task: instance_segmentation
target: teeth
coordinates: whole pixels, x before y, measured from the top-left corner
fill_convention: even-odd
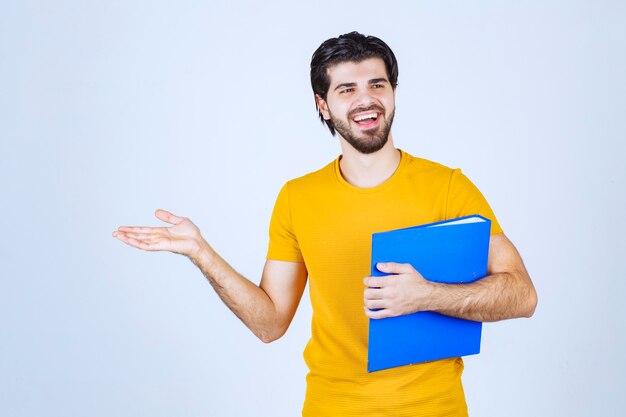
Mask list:
[[[369,118],[375,119],[377,118],[377,114],[375,113],[369,113],[371,114],[366,114],[355,117],[353,120],[358,122]]]

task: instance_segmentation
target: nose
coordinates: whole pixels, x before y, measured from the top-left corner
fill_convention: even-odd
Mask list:
[[[369,89],[359,89],[356,96],[354,105],[357,107],[366,107],[376,102],[375,101],[375,100]]]

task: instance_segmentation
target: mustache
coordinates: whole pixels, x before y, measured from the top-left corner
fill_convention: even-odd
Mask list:
[[[373,105],[367,106],[357,107],[348,113],[348,118],[352,118],[354,115],[359,113],[364,112],[375,110],[380,113],[384,115],[385,113],[384,108],[381,106],[375,104],[371,104]]]

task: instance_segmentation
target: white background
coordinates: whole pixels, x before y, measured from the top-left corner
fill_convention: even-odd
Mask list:
[[[534,318],[484,325],[482,354],[467,358],[464,382],[471,416],[619,416],[624,388],[624,319],[625,269],[626,7],[620,1],[515,1],[319,2],[2,1],[0,8],[0,415],[10,416],[299,416],[304,394],[306,369],[301,354],[309,335],[310,303],[306,294],[287,336],[270,345],[261,344],[221,302],[199,272],[183,256],[135,251],[110,237],[117,225],[160,224],[152,215],[159,206],[193,219],[216,249],[243,274],[258,283],[267,245],[267,227],[276,194],[285,181],[318,168],[336,157],[340,147],[317,118],[308,75],[311,54],[324,39],[354,30],[383,38],[397,54],[400,70],[394,138],[397,146],[413,154],[463,169],[488,198],[506,232],[521,251],[541,299]]]

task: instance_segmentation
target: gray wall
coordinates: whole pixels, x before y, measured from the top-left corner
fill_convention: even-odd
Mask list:
[[[541,297],[535,318],[484,325],[482,354],[467,358],[464,380],[472,416],[617,416],[624,384],[624,282],[626,91],[626,9],[622,1],[420,1],[391,6],[378,2],[184,2],[3,1],[0,7],[0,231],[0,414],[8,416],[295,416],[301,411],[306,370],[301,354],[309,335],[310,305],[306,295],[286,337],[271,345],[263,345],[225,308],[199,272],[183,256],[135,251],[110,237],[119,224],[158,224],[152,213],[159,206],[193,219],[216,249],[241,272],[258,283],[266,249],[269,217],[278,189],[287,180],[320,167],[338,155],[339,146],[317,119],[308,78],[309,56],[323,40],[354,29],[381,37],[393,48],[401,64],[394,139],[407,152],[462,169],[485,193],[505,230],[521,252]]]

